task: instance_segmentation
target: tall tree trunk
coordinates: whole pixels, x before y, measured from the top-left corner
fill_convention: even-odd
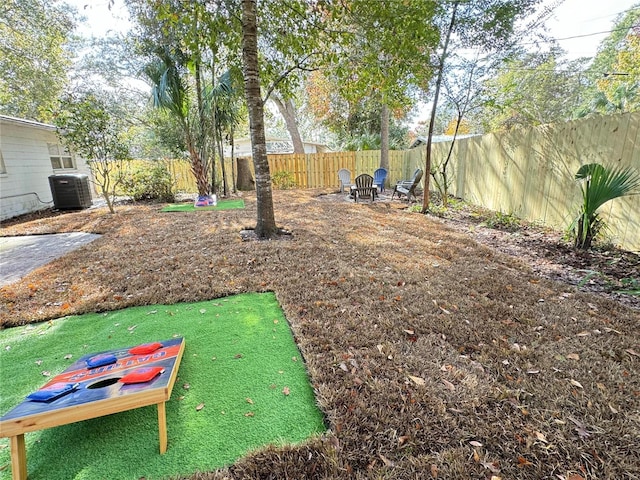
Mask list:
[[[383,103],[381,111],[381,147],[380,168],[383,168],[389,171],[389,110],[387,104]]]
[[[258,238],[265,239],[275,236],[278,231],[275,221],[272,193],[271,179],[266,149],[263,102],[261,97],[259,71],[257,37],[256,0],[242,0],[242,30],[243,34],[242,43],[242,50],[245,92],[247,101],[250,124],[250,133],[252,145],[252,151],[256,181],[257,207],[257,223],[255,231]]]
[[[456,14],[458,6],[460,0],[456,0],[453,5],[453,9],[450,23],[446,35],[438,68],[438,74],[432,107],[426,150],[426,158],[425,173],[423,177],[425,180],[422,210],[422,213],[426,213],[429,208],[429,182],[431,174],[431,156],[432,140],[435,123],[438,99],[444,73],[444,63],[446,59],[449,41],[453,29],[455,25]]]
[[[232,185],[232,189],[233,193],[236,193],[236,180],[235,157],[235,147],[234,142],[235,144],[234,133],[235,133],[233,121],[230,127],[230,133],[231,155],[231,165]]]
[[[220,161],[221,172],[223,189],[223,196],[226,197],[228,196],[228,189],[226,167],[224,157],[223,134],[220,125],[217,129],[217,142],[218,154]]]
[[[293,144],[294,154],[301,154],[305,153],[303,144],[296,120],[295,108],[291,99],[284,100],[277,95],[272,93],[271,97],[284,119]]]

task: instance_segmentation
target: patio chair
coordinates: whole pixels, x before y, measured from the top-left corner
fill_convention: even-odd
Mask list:
[[[355,185],[351,181],[351,174],[350,170],[346,169],[339,169],[338,174],[340,185],[340,192],[343,193],[345,189],[349,192],[352,185]]]
[[[362,174],[355,178],[354,200],[357,204],[358,199],[370,199],[373,203],[377,194],[377,189],[373,182],[374,182],[373,176],[366,174]]]
[[[423,170],[418,168],[414,173],[412,180],[406,180],[398,182],[394,187],[394,191],[392,195],[392,199],[397,194],[400,199],[402,195],[406,195],[408,203],[410,201],[412,194],[415,199],[416,197],[416,190],[419,185],[423,175]]]
[[[374,185],[378,186],[378,190],[381,192],[384,192],[384,184],[386,179],[387,173],[388,173],[386,169],[382,168],[378,168],[374,173],[373,178],[374,176]]]

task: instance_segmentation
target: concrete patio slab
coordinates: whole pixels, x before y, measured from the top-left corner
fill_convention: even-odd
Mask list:
[[[0,237],[0,287],[19,280],[35,269],[40,267],[63,255],[99,238],[102,235],[80,232],[26,236]]]

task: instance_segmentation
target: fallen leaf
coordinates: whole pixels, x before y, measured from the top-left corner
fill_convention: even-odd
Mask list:
[[[246,400],[246,402],[250,404],[254,404],[253,400],[252,399],[247,397]]]
[[[435,464],[431,464],[430,467],[431,475],[433,478],[437,478],[438,474],[438,468]]]
[[[533,465],[532,463],[522,456],[519,456],[518,459],[518,466],[522,467],[527,466]]]
[[[383,462],[384,462],[386,466],[391,467],[395,466],[394,465],[394,463],[381,454],[379,454],[379,456]]]
[[[578,388],[583,389],[584,387],[577,381],[573,379],[570,379],[570,383]]]
[[[476,450],[474,448],[473,453],[473,457],[475,462],[478,463],[480,462],[480,456]]]
[[[545,443],[549,443],[548,442],[546,439],[545,435],[539,432],[535,432],[536,438],[541,441]]]
[[[190,388],[190,384],[188,383],[186,383],[182,385],[183,389],[188,390]]]
[[[583,331],[576,334],[576,336],[581,337],[583,337],[591,335],[592,334],[588,331]]]
[[[243,355],[241,354],[238,354],[234,355],[235,360],[236,359],[239,359],[243,357]]]
[[[530,369],[532,370],[527,370],[527,374],[539,374],[540,372],[540,370],[536,369]]]
[[[480,442],[476,441],[471,441],[469,442],[472,446],[477,447],[481,447],[484,445]]]
[[[73,356],[72,354],[68,354],[66,355],[65,355],[64,359],[68,360],[72,358]]]
[[[630,348],[625,350],[625,351],[631,355],[640,357],[640,354],[638,353],[634,350]]]
[[[282,391],[282,393],[286,396],[290,395],[290,391],[289,387],[287,387],[285,386]]]
[[[414,330],[410,329],[403,329],[403,331],[409,335],[414,335]]]
[[[243,415],[246,417],[254,417],[254,412],[248,412]]]
[[[381,353],[382,355],[383,351],[383,345],[379,344],[378,343],[377,348],[380,354]]]
[[[442,379],[442,382],[449,390],[454,391],[455,391],[455,385],[448,381],[444,379]]]
[[[35,363],[36,365],[40,366],[43,362],[40,358],[39,360],[36,360]]]
[[[52,374],[48,371],[44,371],[42,372],[41,372],[43,376],[47,377],[51,375]]]
[[[574,353],[571,353],[566,355],[566,358],[578,361],[580,358],[578,354]]]
[[[572,474],[568,476],[567,475],[566,480],[586,480],[581,475],[577,474]]]
[[[196,406],[196,411],[199,411],[203,409],[205,405],[204,403],[200,403],[200,404]]]
[[[608,404],[608,405],[610,409],[613,414],[617,414],[620,412],[610,404]]]
[[[425,381],[423,378],[409,375],[408,378],[416,384],[416,385],[423,386],[427,383]]]
[[[206,313],[206,309],[203,308],[198,311],[202,314]]]

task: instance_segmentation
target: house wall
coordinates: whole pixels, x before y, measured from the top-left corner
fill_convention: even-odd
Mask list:
[[[73,174],[84,173],[90,176],[90,171],[85,161],[81,159],[75,158],[75,169],[68,169],[54,170],[51,164],[47,143],[59,143],[54,126],[4,117],[0,117],[0,150],[4,164],[6,173],[0,173],[0,220],[4,220],[12,217],[52,207],[53,201],[48,177],[53,174]]]

